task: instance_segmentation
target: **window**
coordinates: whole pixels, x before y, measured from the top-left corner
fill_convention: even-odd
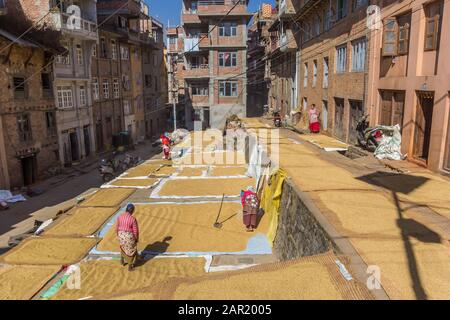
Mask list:
[[[168,37],[169,41],[169,44],[173,45],[176,44],[177,38],[176,36],[170,36]]]
[[[119,80],[116,78],[114,78],[113,81],[113,94],[115,99],[116,97],[116,99],[120,97],[119,84]]]
[[[308,65],[306,62],[304,65],[304,88],[306,88],[308,84]]]
[[[51,137],[56,136],[57,131],[56,128],[56,119],[55,112],[53,111],[48,111],[45,113],[46,121],[47,134]]]
[[[84,86],[80,86],[79,89],[80,105],[80,107],[85,107],[87,104],[86,95],[86,91]]]
[[[346,45],[342,45],[344,46],[337,47],[336,50],[336,72],[338,73],[342,73],[346,71],[347,53],[347,49]]]
[[[120,47],[121,59],[124,60],[129,60],[129,48],[127,47]]]
[[[198,4],[197,1],[192,1],[190,5],[190,13],[197,13]]]
[[[323,27],[325,32],[326,31],[330,30],[331,26],[331,19],[333,14],[331,10],[332,9],[326,9],[323,14],[324,18],[324,22]]]
[[[225,97],[235,97],[239,94],[237,94],[238,85],[237,81],[219,81],[219,95]]]
[[[58,107],[61,108],[72,108],[73,106],[73,102],[72,87],[70,86],[58,86],[57,89]]]
[[[151,87],[152,85],[152,76],[150,75],[145,75],[145,86],[147,87]]]
[[[102,88],[103,86],[103,93],[104,99],[109,99],[109,83],[108,79],[103,79]]]
[[[326,56],[323,60],[323,88],[328,88],[328,84],[329,70],[329,58],[327,57]]]
[[[111,58],[114,60],[118,59],[117,58],[117,46],[115,40],[111,40]]]
[[[97,46],[98,45],[94,44],[92,50],[92,55],[93,57],[97,57]]]
[[[105,38],[101,38],[100,41],[100,57],[103,58],[107,58],[107,51],[106,42]]]
[[[313,69],[313,82],[312,86],[315,87],[317,82],[317,60],[314,60]]]
[[[17,116],[18,130],[19,134],[19,138],[21,142],[27,142],[32,140],[32,135],[30,119],[29,114],[22,114]]]
[[[55,59],[55,62],[58,64],[70,65],[71,63],[70,48],[69,46],[65,46],[65,50],[67,50],[62,54],[57,55]]]
[[[223,22],[225,23],[221,23],[219,27],[219,36],[224,37],[236,36],[237,34],[237,23],[235,22]]]
[[[397,53],[397,31],[398,27],[396,18],[388,18],[384,24],[383,41],[383,56],[395,56]]]
[[[440,20],[442,8],[442,2],[438,1],[429,5],[425,8],[426,16],[425,40],[425,51],[434,50],[438,49],[439,39]]]
[[[123,29],[126,29],[127,27],[127,19],[123,17],[120,17],[119,15],[118,19],[119,27]]]
[[[407,54],[409,50],[409,41],[410,21],[411,17],[410,14],[399,17],[397,20],[399,30],[398,31],[398,54],[403,55],[403,54]]]
[[[43,90],[51,90],[51,88],[50,75],[47,73],[41,73],[41,77],[42,87]]]
[[[196,85],[192,85],[192,95],[195,96],[208,96],[209,94],[208,86]]]
[[[353,9],[354,11],[361,8],[362,7],[367,6],[369,1],[367,0],[353,0]]]
[[[76,57],[77,63],[78,65],[82,65],[84,64],[83,57],[83,51],[81,45],[76,45]]]
[[[237,64],[237,53],[223,52],[225,53],[219,53],[219,66],[224,67],[235,67]]]
[[[131,113],[131,109],[130,102],[127,100],[123,100],[123,104],[124,112],[125,115],[130,115]]]
[[[338,20],[342,19],[347,16],[348,10],[348,0],[336,0],[337,19]]]
[[[410,26],[411,14],[409,13],[398,17],[394,17],[386,19],[384,23],[383,38],[383,45],[382,52],[383,56],[394,56],[398,55],[407,54],[409,50],[409,38]]]
[[[320,34],[320,18],[317,14],[314,18],[313,23],[313,35],[316,36]]]
[[[25,99],[26,97],[26,93],[25,78],[23,77],[13,77],[13,85],[14,95],[14,99]]]
[[[93,99],[95,100],[99,100],[99,89],[98,78],[92,78],[92,87]]]
[[[361,71],[365,70],[366,48],[366,39],[364,38],[352,42],[352,71]]]

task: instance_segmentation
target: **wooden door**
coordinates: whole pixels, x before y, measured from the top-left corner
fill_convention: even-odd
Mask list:
[[[359,120],[364,114],[363,105],[362,101],[356,100],[350,100],[350,107],[349,128],[349,142],[353,144],[357,144],[358,140],[357,139],[357,129],[356,131],[357,124]]]
[[[342,140],[345,140],[344,124],[344,99],[340,98],[335,98],[335,112],[334,131],[334,135],[338,138]]]
[[[430,139],[432,123],[432,118],[434,99],[434,93],[430,92],[418,92],[418,103],[416,107],[415,125],[414,144],[414,151],[413,153],[416,158],[427,161],[428,157],[430,143]]]

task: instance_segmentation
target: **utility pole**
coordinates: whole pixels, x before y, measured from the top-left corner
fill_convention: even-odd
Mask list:
[[[170,71],[172,80],[171,83],[172,95],[173,113],[173,119],[174,131],[177,130],[177,126],[176,121],[177,121],[176,112],[175,92],[174,90],[175,86],[175,79],[173,69],[172,60],[172,56],[169,55]]]

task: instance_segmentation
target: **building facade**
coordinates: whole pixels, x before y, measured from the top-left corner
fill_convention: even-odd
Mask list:
[[[246,75],[247,63],[247,25],[252,15],[247,12],[248,1],[225,0],[221,1],[191,0],[183,0],[181,18],[183,51],[176,62],[171,61],[176,67],[178,78],[174,81],[183,82],[184,92],[185,124],[188,129],[194,129],[194,123],[199,124],[198,128],[212,127],[217,128],[223,127],[227,117],[233,114],[240,116],[246,116],[247,88],[247,79]]]
[[[59,167],[59,153],[56,120],[56,114],[51,67],[48,63],[51,53],[43,50],[38,43],[23,39],[18,40],[17,36],[2,29],[0,33],[0,48],[8,48],[0,54],[1,63],[0,68],[0,161],[0,189],[11,189],[32,184],[41,178],[50,176],[55,172],[52,170]]]
[[[418,0],[405,3],[398,1],[382,1],[380,23],[372,28],[369,34],[370,46],[374,48],[369,57],[370,67],[367,98],[371,124],[400,125],[402,132],[402,152],[408,155],[408,159],[436,171],[449,174],[450,170],[450,68],[446,54],[450,51],[450,4],[446,1],[427,1]]]

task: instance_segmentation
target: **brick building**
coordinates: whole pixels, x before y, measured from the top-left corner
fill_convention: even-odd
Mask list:
[[[24,186],[34,183],[37,179],[51,175],[53,169],[59,166],[58,140],[57,136],[55,112],[55,102],[52,88],[51,67],[48,62],[51,56],[51,52],[42,50],[42,45],[31,38],[27,37],[18,40],[16,35],[0,28],[0,48],[4,48],[0,54],[0,155],[0,189],[6,189]]]
[[[269,4],[262,4],[258,11],[254,14],[251,26],[248,29],[248,35],[247,84],[248,88],[247,97],[247,116],[251,117],[263,115],[264,107],[267,103],[268,98],[268,94],[266,81],[265,66],[267,60],[265,56],[266,52],[266,48],[270,43],[270,33],[268,29],[273,19],[273,7]]]
[[[367,98],[371,124],[400,125],[402,129],[402,152],[408,155],[408,159],[436,171],[449,174],[450,169],[450,67],[447,54],[450,50],[450,4],[446,1],[432,1],[417,0],[408,2],[394,1],[381,1],[380,6],[380,22],[369,31],[370,47],[374,48],[369,57],[370,67]]]
[[[185,124],[188,129],[194,128],[194,122],[200,123],[203,128],[211,126],[217,128],[223,127],[228,116],[234,114],[241,116],[246,116],[247,84],[246,74],[247,62],[247,25],[252,15],[247,12],[248,1],[224,0],[220,1],[192,0],[183,0],[181,17],[182,25],[182,45],[183,52],[175,63],[172,59],[172,64],[177,71],[178,82],[183,81],[184,89]]]

